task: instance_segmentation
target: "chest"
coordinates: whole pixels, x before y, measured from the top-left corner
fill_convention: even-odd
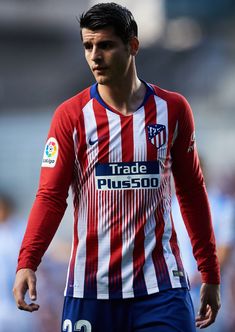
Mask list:
[[[83,155],[80,155],[81,158],[87,158],[89,162],[96,160],[100,162],[124,162],[151,161],[159,159],[166,159],[168,154],[172,138],[172,131],[169,125],[169,116],[166,103],[161,99],[143,106],[131,115],[127,116],[122,115],[104,108],[95,108],[91,103],[86,106],[83,112],[83,119],[82,130],[78,131],[82,134],[79,139],[85,147],[83,150]]]

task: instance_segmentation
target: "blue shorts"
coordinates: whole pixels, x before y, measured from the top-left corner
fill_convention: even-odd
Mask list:
[[[181,289],[171,289],[143,297],[128,299],[96,300],[98,299],[82,299],[70,297],[65,297],[62,322],[62,332],[69,332],[77,331],[86,332],[195,332],[195,319],[193,306],[188,289]]]

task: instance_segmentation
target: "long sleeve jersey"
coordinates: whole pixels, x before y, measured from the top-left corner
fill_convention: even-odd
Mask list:
[[[73,187],[74,219],[73,240],[65,290],[65,295],[76,297],[107,299],[118,298],[127,298],[155,293],[170,288],[188,287],[188,282],[181,258],[171,211],[171,174],[173,174],[177,194],[182,214],[192,244],[193,252],[204,283],[219,283],[219,269],[207,195],[195,143],[195,132],[193,116],[189,104],[183,96],[144,82],[146,86],[146,96],[141,106],[132,114],[125,116],[103,102],[99,94],[97,83],[61,104],[56,111],[53,117],[44,152],[39,187],[31,212],[19,256],[18,269],[29,268],[36,270],[60,223],[66,208],[66,202],[69,186]]]

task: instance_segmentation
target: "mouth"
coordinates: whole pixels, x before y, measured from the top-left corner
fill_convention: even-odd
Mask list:
[[[107,67],[95,66],[95,68],[94,66],[92,70],[95,72],[95,71],[99,72],[103,71],[107,69]]]

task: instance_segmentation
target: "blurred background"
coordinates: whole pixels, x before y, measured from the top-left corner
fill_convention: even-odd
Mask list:
[[[0,258],[12,256],[12,264],[2,263],[0,270],[0,288],[12,288],[9,277],[4,279],[3,268],[8,268],[13,281],[18,250],[29,212],[36,193],[44,146],[52,115],[57,105],[94,82],[85,61],[80,36],[78,19],[81,13],[100,1],[74,0],[40,0],[0,0],[0,198],[8,204],[7,212],[0,222],[0,231],[2,235],[0,246]],[[234,263],[234,243],[235,155],[234,151],[235,139],[235,114],[234,110],[235,78],[235,0],[199,0],[195,1],[181,0],[122,0],[116,2],[129,8],[134,15],[139,26],[140,41],[142,46],[137,58],[137,66],[140,77],[163,88],[179,92],[185,96],[191,104],[195,117],[197,145],[203,164],[206,181],[211,197],[211,201],[215,200],[215,216],[221,216],[218,221],[218,241],[221,245],[221,264],[225,264],[227,276],[231,276],[226,284],[235,298],[235,273],[231,267]],[[50,284],[48,292],[41,292],[39,299],[43,307],[38,314],[29,315],[21,313],[22,327],[18,326],[18,332],[31,331],[32,323],[35,331],[57,331],[59,328],[67,264],[71,242],[72,210],[70,197],[69,206],[60,228],[39,271],[40,287]],[[4,298],[0,295],[0,316],[0,332],[6,331],[6,326],[13,325],[12,313],[17,311],[11,302],[11,291],[8,292],[9,298],[6,306]],[[220,315],[220,327],[215,327],[210,331],[222,331],[226,332],[235,331],[233,317],[225,318],[224,313]],[[15,245],[6,250],[11,237]],[[175,219],[178,220],[177,203],[175,203]],[[235,309],[235,304],[226,300],[226,304]],[[192,276],[192,286],[198,277]],[[185,258],[190,264],[193,258]],[[7,278],[9,286],[3,286]],[[183,227],[179,222],[179,233]],[[220,241],[221,229],[224,234]],[[223,325],[226,319],[230,324]]]

